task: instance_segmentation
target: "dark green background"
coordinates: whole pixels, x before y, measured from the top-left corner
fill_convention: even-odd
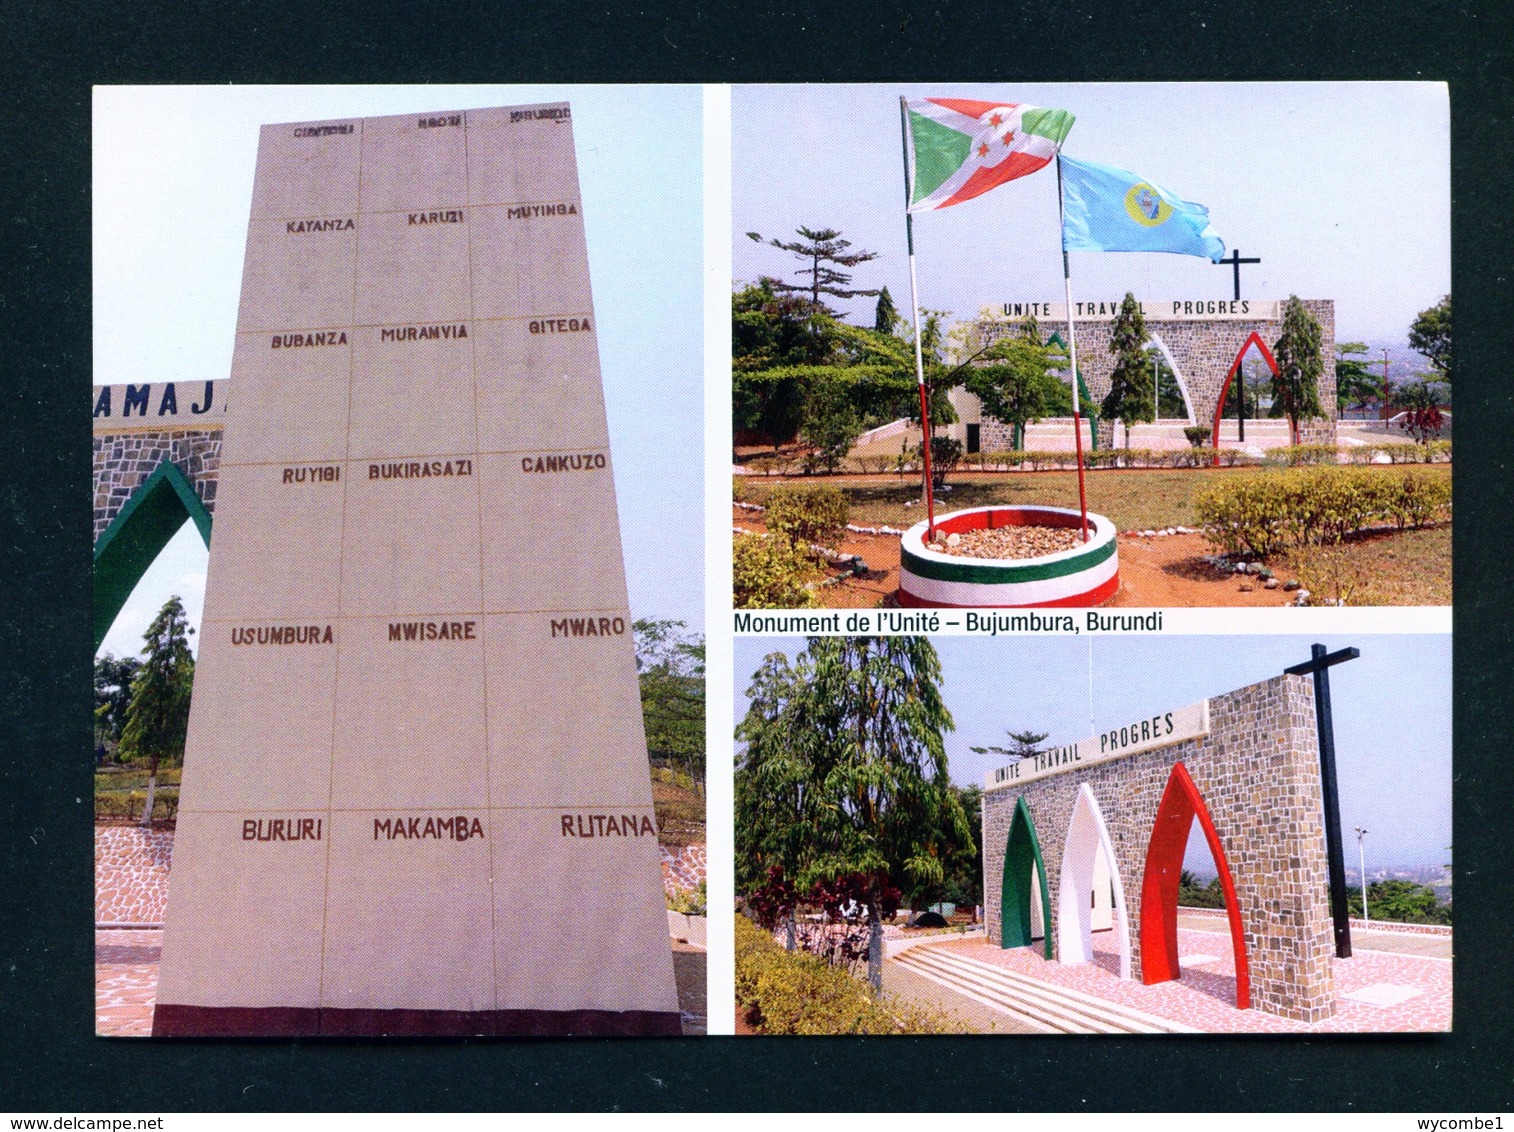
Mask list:
[[[1510,672],[1509,466],[1514,444],[1509,288],[1513,21],[1506,3],[1277,3],[1264,6],[1231,2],[1002,5],[887,2],[846,15],[831,5],[516,5],[160,3],[107,4],[0,2],[2,209],[0,217],[0,408],[8,473],[0,489],[1,658],[0,813],[0,1030],[5,1042],[0,1110],[39,1111],[642,1109],[951,1110],[1297,1109],[1491,1110],[1510,1106],[1510,895]],[[93,1038],[89,421],[84,394],[90,378],[89,90],[93,83],[889,81],[911,78],[998,81],[1341,79],[1448,80],[1452,103],[1456,344],[1456,1030],[1451,1036],[1254,1039],[735,1039],[481,1043],[155,1042]],[[1396,154],[1389,150],[1362,178],[1392,180]],[[1417,238],[1415,201],[1404,200],[1402,239]],[[1300,136],[1301,151],[1330,141]]]

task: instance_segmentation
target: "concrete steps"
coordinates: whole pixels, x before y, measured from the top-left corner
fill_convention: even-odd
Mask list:
[[[893,960],[912,971],[974,1001],[1016,1015],[1043,1033],[1098,1034],[1146,1034],[1202,1032],[1178,1023],[1038,980],[932,946],[921,946],[902,953]]]

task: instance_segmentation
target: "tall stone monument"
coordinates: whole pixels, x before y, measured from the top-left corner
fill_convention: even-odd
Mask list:
[[[676,1034],[680,1032],[624,575],[568,104],[265,126],[261,133],[153,1034],[157,1035]]]

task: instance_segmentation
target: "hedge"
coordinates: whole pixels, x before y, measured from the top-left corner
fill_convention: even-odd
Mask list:
[[[1450,479],[1412,469],[1390,471],[1355,467],[1321,466],[1239,477],[1199,492],[1194,504],[1209,541],[1227,553],[1267,557],[1292,547],[1329,545],[1364,527],[1386,521],[1400,528],[1424,526],[1450,516],[1451,498]]]

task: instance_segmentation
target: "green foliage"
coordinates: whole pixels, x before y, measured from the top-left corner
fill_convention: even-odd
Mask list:
[[[944,484],[948,476],[960,463],[964,454],[963,443],[951,437],[933,436],[931,442],[931,477],[933,489],[939,490]],[[917,460],[923,455],[923,444],[914,450]]]
[[[859,416],[882,415],[890,419],[907,410],[915,389],[913,355],[905,343],[892,335],[845,325],[825,309],[794,295],[781,293],[777,281],[765,278],[734,293],[732,301],[733,426],[736,430],[761,432],[776,444],[792,440],[806,420],[807,401],[820,385],[843,392]]]
[[[765,521],[769,531],[800,543],[817,543],[829,546],[838,540],[848,521],[849,505],[845,496],[837,487],[817,485],[785,485],[775,487],[768,497]]]
[[[1296,296],[1290,296],[1284,307],[1281,334],[1274,347],[1274,357],[1279,369],[1272,382],[1273,399],[1268,416],[1288,418],[1292,432],[1296,438],[1300,420],[1324,416],[1319,399],[1318,382],[1323,372],[1322,341],[1323,333],[1319,323]]]
[[[702,635],[687,635],[684,621],[639,619],[632,622],[636,661],[649,759],[672,761],[685,768],[690,788],[702,789],[705,772],[705,644]]]
[[[691,916],[703,916],[707,914],[707,882],[702,881],[696,888],[677,888],[673,894],[665,894],[666,907],[672,911]]]
[[[1335,366],[1338,411],[1377,399],[1383,391],[1381,378],[1372,373],[1364,356],[1367,350],[1366,344],[1358,342],[1336,343],[1337,354]]]
[[[1231,478],[1202,491],[1195,499],[1196,511],[1210,541],[1227,553],[1268,556],[1292,547],[1331,545],[1374,522],[1389,520],[1401,528],[1422,526],[1449,516],[1451,499],[1449,481],[1443,476],[1431,476],[1413,471],[1328,466],[1299,468]]]
[[[1286,466],[1332,465],[1338,463],[1340,458],[1340,451],[1335,445],[1326,443],[1316,443],[1285,446],[1269,450],[1264,460],[1268,464]]]
[[[818,605],[813,593],[804,585],[818,573],[810,560],[786,538],[776,535],[766,538],[753,534],[737,534],[733,546],[733,601],[735,608],[746,609],[778,608],[808,608]]]
[[[1140,306],[1132,293],[1127,292],[1112,327],[1109,351],[1115,360],[1110,391],[1100,406],[1100,416],[1107,420],[1121,420],[1126,426],[1126,444],[1129,444],[1129,427],[1137,421],[1149,420],[1153,405],[1152,375],[1145,348],[1147,335]]]
[[[116,658],[112,653],[106,652],[95,660],[94,673],[95,735],[96,743],[112,748],[119,743],[131,697],[131,686],[141,666],[141,661],[135,657]]]
[[[880,333],[890,335],[895,334],[900,318],[886,285],[881,289],[875,308],[874,330]]]
[[[1439,398],[1433,382],[1417,381],[1406,384],[1394,392],[1393,406],[1404,413],[1405,418],[1400,425],[1415,443],[1424,444],[1436,439],[1444,425],[1444,417],[1439,408]]]
[[[879,253],[849,250],[852,244],[843,238],[838,230],[828,229],[814,230],[801,226],[796,231],[801,240],[786,242],[774,238],[766,240],[756,232],[747,232],[749,239],[791,252],[802,263],[809,264],[797,271],[798,276],[808,276],[808,282],[798,285],[772,281],[776,290],[791,293],[809,293],[812,308],[823,309],[821,294],[843,298],[880,295],[880,290],[850,289],[851,273],[840,268],[851,268],[877,258]]]
[[[1367,891],[1369,916],[1374,921],[1429,924],[1452,924],[1452,906],[1441,902],[1432,888],[1401,879],[1369,882]],[[1361,917],[1362,909],[1360,886],[1348,892],[1348,908],[1352,916]]]
[[[146,655],[132,683],[132,693],[120,739],[120,756],[126,760],[148,759],[155,770],[160,759],[174,765],[182,761],[191,701],[194,664],[187,639],[194,631],[189,627],[180,598],[174,595],[166,602],[145,633]]]
[[[1204,447],[1209,441],[1212,435],[1212,427],[1207,425],[1195,425],[1184,427],[1183,432],[1191,447],[1196,449]]]
[[[901,1000],[872,994],[867,987],[816,955],[786,951],[767,933],[739,914],[735,921],[735,982],[737,1003],[748,1022],[766,1034],[879,1034],[964,1032],[961,1025],[940,1012],[922,1010]]]
[[[746,747],[738,757],[736,776],[737,883],[747,892],[764,882],[767,868],[779,866],[802,887],[852,872],[872,877],[870,977],[881,976],[881,884],[888,882],[911,894],[939,889],[945,878],[944,860],[953,841],[971,853],[972,829],[950,785],[943,734],[953,723],[939,691],[940,663],[933,647],[924,637],[811,638],[791,668],[780,653],[767,658],[748,691],[749,708],[735,735]]]
[[[1014,426],[1017,437],[1021,435],[1025,425],[1064,410],[1070,413],[1070,392],[1052,372],[1059,360],[1065,364],[1066,352],[1059,343],[1054,346],[1043,344],[1035,320],[1030,320],[1016,333],[999,339],[980,355],[979,362],[968,367],[963,383],[966,389],[978,397],[985,412],[996,419]]]
[[[1207,908],[1224,908],[1225,904],[1223,891],[1219,878],[1215,877],[1207,885],[1201,886],[1187,869],[1181,871],[1178,901],[1179,906]]]
[[[1411,325],[1408,340],[1411,348],[1426,357],[1439,381],[1449,382],[1451,377],[1452,332],[1451,317],[1451,298],[1446,294],[1435,306],[1420,312]]]
[[[800,427],[800,438],[816,450],[817,460],[829,472],[834,472],[862,431],[862,421],[845,388],[833,381],[813,384],[804,400],[804,420]]]
[[[993,755],[1016,760],[1032,757],[1041,752],[1041,743],[1047,738],[1049,733],[1038,733],[1028,730],[1018,732],[1006,731],[1012,745],[1008,747],[994,745],[969,747],[975,753]]]

